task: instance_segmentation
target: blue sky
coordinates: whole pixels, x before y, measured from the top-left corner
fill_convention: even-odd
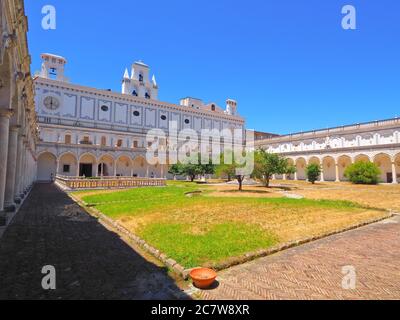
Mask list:
[[[185,0],[127,0],[105,1],[26,0],[26,11],[29,21],[28,37],[33,71],[40,70],[40,54],[46,52],[58,54],[68,58],[66,75],[75,83],[104,89],[121,90],[121,79],[125,68],[140,59],[149,65],[156,76],[160,89],[159,100],[177,103],[181,97],[192,96],[224,106],[226,98],[237,99],[240,114],[247,119],[247,128],[282,134],[400,116],[400,0],[248,0],[244,1],[228,0],[201,1]],[[357,30],[343,30],[341,26],[341,8],[349,3],[357,8]],[[41,26],[41,8],[49,3],[57,9],[57,29],[44,31]]]

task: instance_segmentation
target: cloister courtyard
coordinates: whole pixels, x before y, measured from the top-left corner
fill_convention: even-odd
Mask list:
[[[400,191],[400,188],[390,186],[371,189],[363,187],[358,188],[345,184],[321,184],[314,186],[302,182],[284,183],[280,182],[270,189],[260,186],[245,187],[244,191],[238,192],[236,186],[221,184],[204,185],[195,183],[170,181],[165,188],[143,188],[120,191],[84,191],[73,194],[86,203],[89,209],[94,208],[119,223],[127,229],[187,268],[192,268],[200,266],[217,267],[233,258],[276,245],[318,236],[372,220],[388,217],[389,202],[385,202],[386,196],[381,197],[378,204],[371,201],[371,190],[375,195],[386,194],[390,190],[395,193]],[[358,197],[357,192],[364,196]],[[358,191],[348,192],[348,189]]]
[[[400,220],[396,213],[400,211],[400,186],[391,184],[372,186],[361,186],[348,183],[319,182],[314,185],[306,182],[273,180],[270,189],[259,185],[244,186],[243,192],[237,191],[237,185],[211,179],[207,184],[171,181],[164,187],[151,187],[120,190],[96,190],[78,191],[67,194],[53,184],[36,184],[12,223],[2,236],[0,243],[0,270],[3,275],[0,285],[0,297],[16,299],[25,298],[67,298],[178,299],[361,299],[399,299],[400,288],[398,283],[400,252],[396,244],[400,239]],[[187,269],[204,265],[219,270],[218,284],[210,290],[200,291],[177,275],[172,268],[164,264],[120,230],[104,223],[95,212],[99,212]],[[45,292],[41,289],[41,268],[48,264],[56,266],[58,279],[58,290]],[[342,266],[355,266],[359,281],[356,290],[344,290],[341,286]],[[252,254],[281,246],[281,250],[247,259]],[[283,247],[297,241],[298,245]]]

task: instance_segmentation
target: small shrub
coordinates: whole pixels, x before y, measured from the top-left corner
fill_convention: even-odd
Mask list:
[[[371,185],[378,184],[381,172],[379,168],[375,163],[359,161],[349,166],[345,171],[344,176],[349,179],[352,183],[357,184],[369,184]]]
[[[313,184],[318,180],[321,173],[321,169],[319,165],[317,164],[311,164],[307,166],[306,170],[306,174],[309,181],[310,182]]]

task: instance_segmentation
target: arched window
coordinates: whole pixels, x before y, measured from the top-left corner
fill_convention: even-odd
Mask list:
[[[216,106],[213,104],[212,103],[211,110],[214,111],[216,110]]]
[[[145,97],[146,99],[150,99],[151,97],[149,93],[147,92],[146,91]]]
[[[139,81],[142,82],[143,82],[143,75],[141,74],[139,74]]]
[[[138,96],[137,91],[135,90],[133,90],[132,95],[134,96]]]

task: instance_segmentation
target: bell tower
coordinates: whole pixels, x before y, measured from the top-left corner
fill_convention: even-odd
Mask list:
[[[226,102],[227,106],[226,107],[226,112],[229,116],[230,115],[236,116],[237,114],[237,102],[235,100],[229,99]]]
[[[39,76],[43,78],[57,80],[57,81],[68,82],[67,78],[64,75],[64,71],[66,63],[67,63],[66,59],[60,56],[45,53],[41,55],[42,60],[42,64],[41,69]]]
[[[149,67],[141,61],[133,63],[131,70],[131,76],[126,68],[123,78],[122,83],[122,93],[148,99],[158,100],[158,86],[156,82],[155,75],[150,79],[149,71],[150,71]]]

